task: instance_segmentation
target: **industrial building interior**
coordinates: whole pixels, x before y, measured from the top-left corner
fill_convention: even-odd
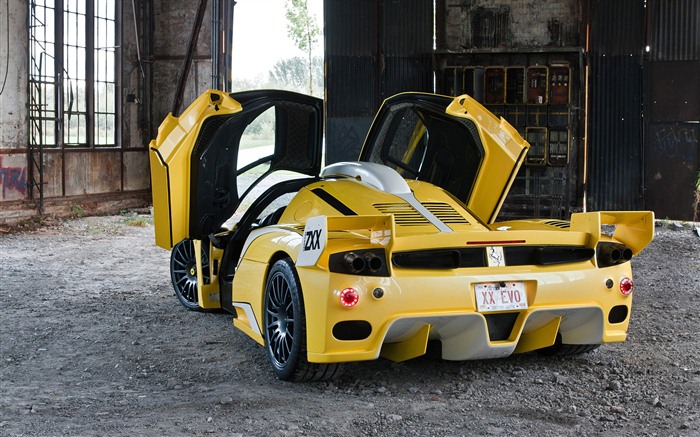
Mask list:
[[[383,99],[406,90],[452,95],[468,94],[513,125],[532,146],[502,209],[502,217],[546,217],[565,219],[578,210],[653,210],[657,217],[698,221],[700,165],[700,81],[692,79],[700,76],[700,2],[693,0],[391,0],[322,1],[321,31],[326,163],[355,160],[374,115]],[[104,0],[6,0],[0,9],[0,224],[45,215],[69,216],[78,209],[88,214],[112,213],[151,204],[148,146],[169,111],[175,115],[207,88],[238,92],[236,47],[254,47],[269,32],[264,17],[246,17],[245,0]],[[249,34],[235,33],[239,21],[257,20]],[[237,62],[268,63],[268,52],[259,49],[255,58]]]

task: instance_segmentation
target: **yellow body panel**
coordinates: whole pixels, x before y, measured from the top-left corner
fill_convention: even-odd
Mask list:
[[[209,283],[205,284],[200,280],[197,281],[198,299],[198,306],[204,309],[217,309],[221,308],[220,301],[218,277],[216,273],[213,269],[213,263],[210,263],[208,275],[210,279]],[[193,240],[195,251],[197,278],[203,278],[202,244],[202,240]],[[223,251],[210,246],[209,259],[220,259]]]
[[[256,235],[244,256],[234,280],[233,300],[251,304],[258,325],[252,329],[240,320],[235,323],[260,343],[264,343],[261,331],[265,279],[272,260],[286,255],[296,261],[302,242],[302,228],[285,225],[286,221],[304,221],[315,215],[327,215],[328,236],[324,253],[313,267],[297,267],[306,306],[308,360],[312,362],[336,362],[375,359],[381,355],[399,360],[410,358],[423,348],[424,334],[429,331],[429,338],[441,340],[450,349],[442,355],[447,359],[463,359],[496,357],[542,348],[554,343],[558,331],[567,343],[590,344],[625,340],[629,318],[611,324],[607,314],[616,306],[631,307],[632,297],[619,293],[619,280],[624,277],[632,278],[630,263],[598,269],[595,258],[585,262],[547,266],[529,265],[455,269],[449,270],[400,269],[390,265],[390,277],[371,277],[329,272],[329,253],[384,247],[388,256],[397,251],[446,247],[463,247],[470,242],[482,242],[475,247],[510,245],[517,241],[524,245],[568,245],[594,248],[600,238],[600,224],[615,223],[620,234],[632,238],[625,243],[633,247],[645,245],[654,233],[650,213],[592,213],[576,215],[570,228],[564,229],[535,222],[509,222],[509,231],[494,231],[479,223],[457,204],[451,205],[473,223],[453,233],[441,233],[427,225],[419,235],[413,227],[397,225],[393,217],[372,215],[343,216],[308,191],[318,186],[330,190],[329,182],[318,182],[303,189],[287,207],[280,224]],[[525,283],[529,309],[521,311],[508,340],[489,341],[485,315],[477,311],[474,288],[478,282],[516,281]],[[372,334],[363,340],[342,341],[333,337],[332,329],[335,324],[347,320],[365,320],[372,326]],[[358,182],[348,182],[337,187],[347,205],[360,210],[363,198],[375,195],[380,202],[382,194]],[[338,298],[340,291],[350,286],[361,292],[358,305],[350,309],[341,306]],[[423,182],[411,185],[418,200],[431,199],[436,188]],[[385,295],[380,299],[374,298],[371,291],[381,287]],[[613,280],[612,290],[606,287],[607,279]]]

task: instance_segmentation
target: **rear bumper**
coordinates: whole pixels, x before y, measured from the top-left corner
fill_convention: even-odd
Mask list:
[[[631,278],[630,263],[602,269],[595,268],[590,262],[573,265],[548,267],[503,267],[483,269],[460,269],[448,271],[411,271],[395,269],[391,278],[363,277],[331,273],[315,268],[299,269],[306,306],[308,359],[312,362],[339,362],[377,359],[380,355],[399,360],[411,358],[425,352],[425,343],[429,340],[441,340],[442,358],[449,360],[463,360],[497,358],[553,345],[558,332],[566,344],[593,344],[625,341],[633,296],[624,296],[619,291],[619,281],[624,277]],[[519,281],[525,283],[528,305],[527,310],[484,313],[477,312],[474,285],[479,282]],[[335,325],[349,321],[368,322],[372,330],[365,338],[357,340],[341,340],[332,335]],[[360,292],[360,302],[350,309],[340,306],[338,295],[344,287],[352,287]],[[371,295],[374,288],[382,288],[384,295],[378,299]],[[605,285],[610,278],[614,282],[611,289]]]

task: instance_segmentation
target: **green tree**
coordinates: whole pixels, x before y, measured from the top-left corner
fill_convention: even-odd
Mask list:
[[[271,83],[278,87],[295,91],[302,91],[308,87],[308,70],[306,61],[301,56],[287,59],[280,60],[274,65],[270,74],[270,79]]]
[[[308,6],[307,0],[287,0],[285,5],[286,13],[288,34],[298,48],[308,55],[308,80],[309,94],[313,94],[313,63],[312,54],[314,46],[317,42],[321,32],[314,16],[310,14]]]
[[[300,57],[288,58],[290,59],[279,60],[273,67],[269,74],[268,88],[276,88],[299,92],[305,92],[308,88],[308,66],[307,61]],[[313,86],[315,91],[319,91],[317,97],[322,97],[323,81],[323,58],[317,56],[312,58]]]

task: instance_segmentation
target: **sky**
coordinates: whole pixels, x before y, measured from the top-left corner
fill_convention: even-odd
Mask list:
[[[233,71],[233,79],[252,79],[260,75],[266,76],[273,66],[278,60],[290,58],[297,56],[306,56],[294,44],[287,34],[287,21],[285,15],[285,0],[237,0],[234,10],[233,43],[232,51]],[[308,0],[309,7],[319,26],[323,26],[323,0]],[[316,56],[323,56],[323,39],[319,38],[316,49]]]

